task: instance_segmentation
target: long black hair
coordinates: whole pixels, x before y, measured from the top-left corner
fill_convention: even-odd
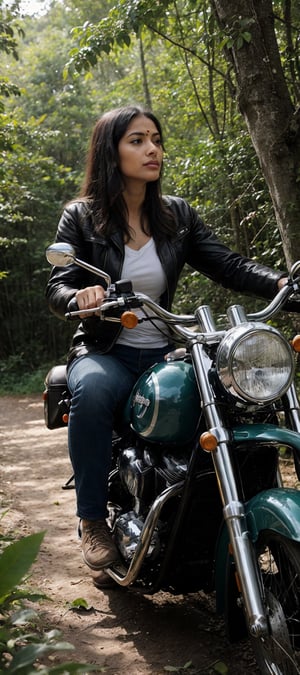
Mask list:
[[[150,119],[155,125],[160,135],[163,145],[162,131],[160,122],[152,112],[137,106],[130,105],[107,112],[95,124],[91,138],[86,164],[85,175],[80,194],[80,198],[88,202],[89,208],[93,216],[95,231],[107,236],[117,229],[123,230],[125,241],[130,238],[127,209],[123,194],[124,186],[119,166],[118,145],[132,120],[136,117],[142,115]],[[160,178],[155,181],[147,183],[144,203],[142,209],[142,229],[146,220],[149,233],[158,241],[164,238],[170,238],[174,234],[175,228],[174,216],[162,198]]]

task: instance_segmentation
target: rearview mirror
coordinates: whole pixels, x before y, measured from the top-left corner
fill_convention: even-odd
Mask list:
[[[51,244],[46,250],[46,256],[47,260],[51,265],[58,266],[67,266],[75,262],[76,256],[74,248],[70,244],[62,242]]]
[[[46,256],[47,260],[51,265],[59,267],[68,266],[72,264],[75,264],[83,268],[104,279],[104,280],[109,288],[111,284],[111,277],[105,272],[80,259],[76,258],[75,250],[72,245],[64,242],[58,242],[50,245],[46,250]]]

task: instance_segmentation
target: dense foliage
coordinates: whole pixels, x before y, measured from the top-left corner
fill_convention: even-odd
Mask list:
[[[64,359],[73,328],[50,315],[44,299],[44,290],[49,272],[44,253],[46,246],[53,241],[59,216],[64,203],[78,192],[83,168],[83,159],[94,120],[107,109],[134,101],[151,106],[163,122],[167,152],[164,175],[164,191],[188,198],[222,239],[241,252],[276,267],[285,267],[282,244],[268,191],[249,134],[235,98],[235,83],[232,68],[223,53],[232,40],[240,40],[239,49],[252,38],[249,25],[239,26],[238,33],[221,34],[209,0],[194,0],[156,3],[122,0],[116,6],[112,1],[53,0],[42,13],[22,17],[17,1],[9,6],[0,0],[0,156],[0,362],[1,386],[11,388],[13,379],[27,379],[30,389],[36,377],[38,388],[49,365]],[[280,3],[273,2],[278,42],[286,79],[296,106],[298,100],[300,11],[296,1]],[[188,312],[201,302],[213,302],[216,308],[224,307],[224,289],[217,289],[199,275],[186,270],[177,295],[177,308]]]
[[[0,635],[0,672],[9,674],[28,675],[38,672],[42,675],[57,675],[86,673],[90,671],[97,672],[103,672],[104,668],[93,665],[69,662],[53,665],[48,657],[58,653],[74,649],[73,645],[62,640],[60,633],[57,629],[43,631],[41,625],[41,618],[37,610],[33,608],[33,604],[43,600],[45,596],[30,589],[24,582],[24,577],[29,571],[37,556],[44,537],[44,533],[33,534],[18,540],[8,543],[14,535],[3,535],[0,531],[0,610],[1,614]],[[76,607],[83,606],[84,599],[76,599],[72,606]]]

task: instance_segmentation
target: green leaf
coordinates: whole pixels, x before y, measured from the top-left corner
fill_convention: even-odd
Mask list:
[[[89,606],[86,600],[82,598],[77,598],[71,602],[69,606],[70,606],[70,609],[78,609],[76,608],[84,609],[88,610]]]
[[[74,649],[74,646],[64,642],[65,643],[56,643],[52,645],[45,643],[31,644],[24,647],[19,650],[13,658],[7,670],[10,673],[14,673],[20,671],[28,666],[32,664],[38,659],[42,658],[46,654],[50,652],[64,650],[62,651]]]
[[[222,662],[218,662],[214,664],[214,671],[221,674],[222,675],[227,675],[228,673],[228,669],[227,665]]]
[[[247,31],[246,31],[242,33],[242,36],[245,42],[250,43],[252,39],[252,34]]]
[[[19,611],[12,615],[11,620],[11,624],[15,625],[16,626],[25,625],[30,622],[35,621],[37,620],[38,616],[37,612],[35,610],[31,609],[23,609]]]
[[[51,630],[46,632],[45,635],[47,642],[53,641],[55,639],[60,637],[61,636],[61,632],[57,629],[53,629]]]
[[[40,532],[21,539],[6,547],[3,551],[0,558],[0,606],[3,600],[12,589],[19,584],[37,557],[45,532]]]

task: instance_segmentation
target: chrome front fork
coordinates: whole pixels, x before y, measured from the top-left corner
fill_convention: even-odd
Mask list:
[[[299,400],[297,394],[296,389],[294,384],[292,384],[286,393],[285,397],[288,403],[288,407],[291,426],[296,432],[300,433],[300,417]]]
[[[266,635],[268,631],[267,622],[262,598],[260,582],[258,577],[256,561],[254,557],[253,546],[248,533],[244,504],[240,500],[238,495],[235,477],[228,446],[230,440],[228,431],[224,428],[222,420],[215,404],[214,394],[207,375],[210,368],[211,362],[202,346],[196,342],[192,345],[191,350],[195,372],[201,396],[203,410],[207,424],[208,431],[215,435],[218,441],[217,449],[211,452],[223,505],[223,513],[227,526],[243,599],[250,634],[256,637]]]

